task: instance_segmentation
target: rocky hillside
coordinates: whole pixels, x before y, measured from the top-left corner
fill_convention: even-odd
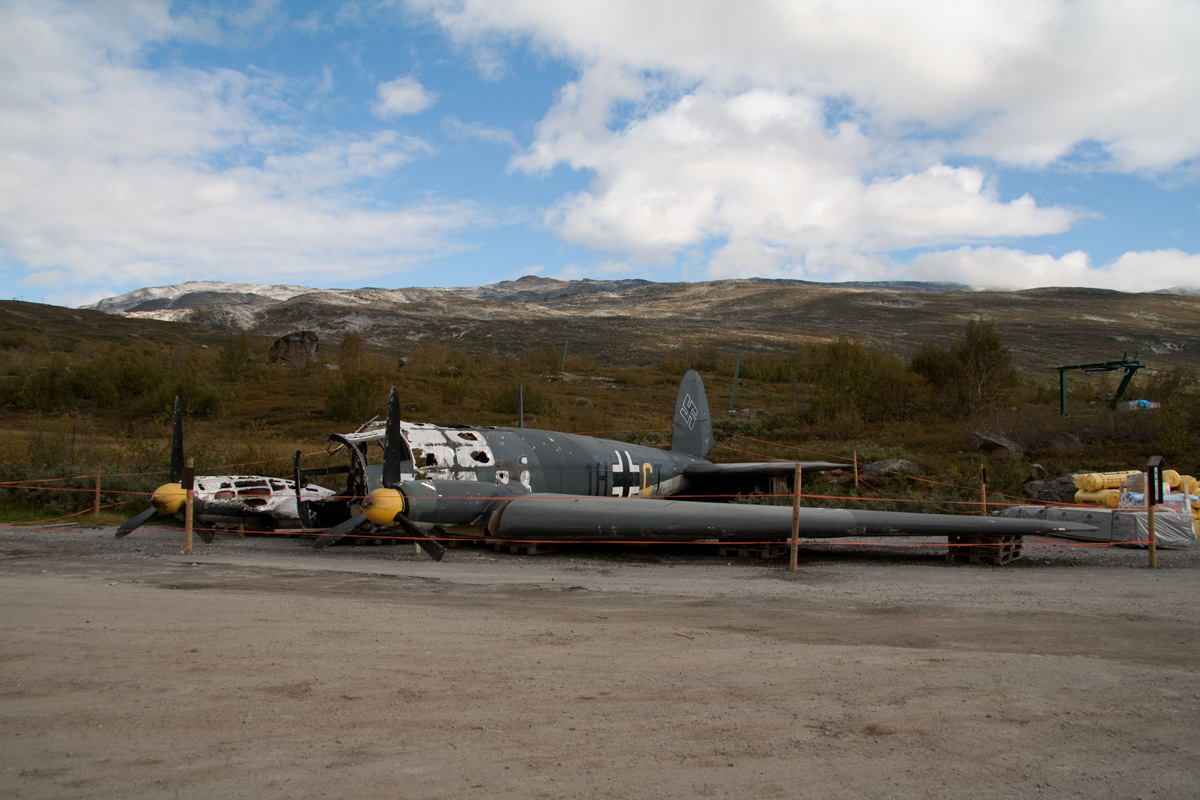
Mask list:
[[[314,330],[326,341],[337,340],[348,331],[360,332],[375,346],[403,353],[424,342],[444,342],[473,352],[489,347],[503,353],[570,341],[570,353],[608,363],[647,361],[675,348],[711,343],[732,354],[787,351],[799,344],[847,336],[905,357],[927,340],[943,345],[960,332],[965,320],[978,315],[993,320],[1023,372],[1046,374],[1053,366],[1119,359],[1126,350],[1154,367],[1200,366],[1200,296],[1162,293],[1134,294],[1082,288],[1041,289],[1016,292],[976,291],[959,285],[907,283],[873,284],[827,284],[759,279],[667,284],[644,281],[560,281],[532,276],[483,287],[331,290],[207,282],[140,290],[102,301],[91,308],[125,317],[190,322],[214,332],[237,328],[272,337],[299,330]]]

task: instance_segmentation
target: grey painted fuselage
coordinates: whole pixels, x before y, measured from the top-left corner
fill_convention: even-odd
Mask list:
[[[410,456],[403,460],[401,470],[404,480],[471,480],[523,488],[526,492],[619,497],[675,495],[687,490],[692,483],[683,475],[687,466],[706,462],[693,456],[645,446],[575,434],[520,428],[445,427],[418,423],[401,423],[400,428]]]

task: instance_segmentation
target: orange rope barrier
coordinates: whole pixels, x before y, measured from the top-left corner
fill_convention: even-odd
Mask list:
[[[0,527],[30,526],[34,527],[58,520],[67,519],[85,514],[93,513],[96,509],[93,506],[83,510],[60,516],[41,520],[33,520],[21,522],[0,523]],[[123,505],[125,503],[101,505],[100,509],[111,508]]]
[[[435,537],[438,542],[535,545],[625,545],[688,546],[743,546],[748,545],[765,546],[786,544],[786,538],[772,539],[733,539],[678,541],[674,540],[562,539],[538,539],[528,538],[498,539],[481,536],[477,538]],[[892,540],[841,541],[835,537],[826,539],[800,539],[800,545],[838,547],[950,548],[976,546],[970,543],[951,543],[944,541],[894,541],[905,537],[886,537]],[[1063,547],[1093,547],[1146,546],[1149,540],[1139,540],[1116,542],[1088,542],[1046,539],[1042,537],[1030,537],[1038,540],[1024,542],[1028,546]],[[298,529],[277,531],[247,530],[213,527],[206,530],[215,534],[293,537],[297,536],[314,537],[321,535],[326,529]],[[427,538],[380,531],[348,534],[345,539],[376,539],[419,543]],[[185,530],[182,526],[155,525],[153,531],[181,533]],[[36,527],[39,523],[7,523],[6,525],[30,525]],[[84,513],[90,510],[53,519],[64,519]],[[54,521],[45,519],[42,523]]]
[[[952,500],[928,498],[873,497],[801,493],[801,498],[811,500],[844,501],[871,503],[936,503],[969,506],[980,505],[978,500]],[[673,495],[662,499],[684,500],[697,500],[701,499],[716,500],[792,498],[794,493],[763,493],[741,494],[709,493],[701,494]],[[95,486],[81,488],[37,486],[28,485],[23,482],[0,483],[0,489],[19,489],[29,491],[80,492],[95,493]],[[152,496],[153,492],[101,488],[101,492],[112,495]],[[366,495],[326,495],[322,499],[362,500]],[[265,492],[239,495],[245,497],[261,497],[282,496],[278,493]],[[582,496],[590,499],[623,500],[628,498],[604,495],[594,496]],[[527,500],[558,499],[558,494],[545,497],[517,495]],[[476,499],[468,496],[441,495],[441,499]],[[64,480],[93,479],[95,475],[84,475]],[[1036,502],[1025,502],[1013,505],[1044,505]],[[287,492],[286,496],[293,496],[293,492]],[[1078,506],[1086,509],[1091,506]],[[1007,504],[994,503],[998,506]]]

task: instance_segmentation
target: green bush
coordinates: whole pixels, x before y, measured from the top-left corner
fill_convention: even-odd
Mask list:
[[[341,374],[327,392],[325,402],[325,417],[333,421],[356,421],[362,423],[375,416],[381,416],[386,413],[387,387],[385,379],[381,375],[363,373],[359,374]]]
[[[521,408],[521,388],[519,384],[512,384],[484,399],[485,408],[492,413],[513,415],[515,419]],[[537,387],[525,384],[523,394],[524,412],[527,416],[532,415],[545,416],[555,413],[560,405],[558,400]]]

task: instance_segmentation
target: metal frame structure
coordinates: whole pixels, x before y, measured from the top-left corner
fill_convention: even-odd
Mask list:
[[[1117,390],[1110,403],[1110,410],[1115,410],[1133,377],[1139,369],[1146,368],[1145,364],[1137,360],[1137,353],[1132,361],[1126,352],[1120,361],[1099,362],[1087,364],[1057,367],[1060,378],[1060,412],[1062,416],[1069,416],[1067,405],[1067,372],[1073,370],[1079,370],[1086,373],[1097,372],[1110,372],[1122,369],[1126,371]]]

